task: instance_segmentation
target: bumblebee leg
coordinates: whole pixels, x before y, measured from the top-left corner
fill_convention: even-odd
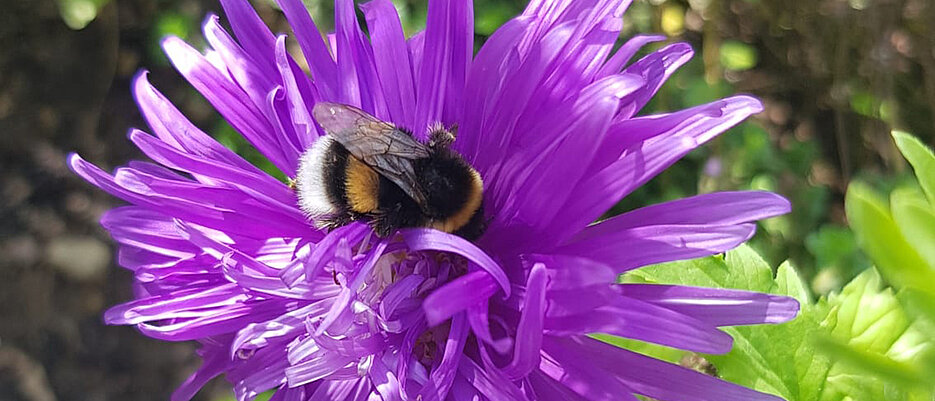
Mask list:
[[[365,217],[369,224],[374,230],[377,235],[384,238],[393,234],[400,228],[415,227],[422,227],[427,225],[424,217],[416,207],[407,207],[401,204],[397,204],[392,207],[375,212],[367,213]]]
[[[315,223],[316,227],[331,230],[348,224],[355,219],[347,212],[343,211],[330,215],[316,218]]]
[[[390,214],[384,213],[368,213],[366,219],[368,223],[378,237],[385,238],[393,234],[400,226],[394,224],[393,220]]]

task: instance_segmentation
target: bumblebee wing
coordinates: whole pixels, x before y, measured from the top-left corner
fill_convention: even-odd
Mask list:
[[[409,135],[389,123],[381,121],[356,107],[333,103],[320,102],[314,106],[313,113],[316,120],[326,132],[347,149],[350,154],[359,159],[395,184],[420,205],[425,204],[425,197],[418,185],[412,161],[429,157],[428,149]]]

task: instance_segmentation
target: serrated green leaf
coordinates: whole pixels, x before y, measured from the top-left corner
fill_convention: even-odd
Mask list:
[[[736,249],[723,255],[685,261],[670,262],[642,268],[628,274],[647,282],[675,284],[719,288],[731,288],[767,292],[773,285],[772,270],[769,266],[756,252],[746,245],[742,245]]]
[[[933,347],[932,340],[920,327],[920,323],[911,320],[890,288],[883,289],[879,275],[873,270],[868,270],[853,280],[838,294],[834,294],[819,303],[830,309],[822,325],[827,336],[818,337],[816,342],[822,351],[832,357],[836,361],[828,375],[828,380],[831,385],[830,394],[834,395],[833,399],[839,399],[845,395],[861,395],[856,399],[914,399],[919,391],[926,391],[918,388],[907,388],[908,384],[921,385],[927,376],[915,362],[930,355]],[[886,398],[880,398],[892,384],[901,389],[897,394],[886,393]]]
[[[935,205],[935,155],[931,150],[915,137],[907,133],[899,131],[893,131],[892,134],[900,151],[913,167],[920,184],[926,194],[931,205]]]
[[[813,344],[808,340],[820,330],[819,319],[822,313],[808,302],[808,292],[804,284],[789,264],[784,264],[779,270],[775,281],[769,292],[792,296],[799,300],[802,305],[799,315],[795,320],[779,325],[766,325],[724,328],[735,340],[732,351],[724,355],[711,355],[706,357],[714,364],[725,379],[759,390],[779,395],[789,400],[818,400],[823,393],[830,364],[830,359],[816,354]]]
[[[935,273],[909,242],[905,238],[887,208],[884,201],[870,188],[859,182],[852,182],[848,188],[845,200],[846,214],[862,248],[871,258],[888,281],[901,287],[912,286],[922,283],[935,283]]]
[[[725,255],[651,266],[627,274],[621,279],[628,282],[664,283],[750,290],[791,296],[800,301],[801,308],[797,318],[784,324],[729,327],[722,329],[734,338],[733,350],[723,355],[704,355],[705,359],[715,365],[721,378],[756,390],[778,395],[790,401],[920,400],[929,395],[918,387],[906,387],[907,380],[917,383],[931,372],[924,366],[935,365],[935,354],[929,329],[922,329],[919,322],[910,319],[891,289],[884,289],[879,275],[873,270],[866,271],[847,284],[841,292],[816,302],[810,302],[808,288],[788,262],[780,266],[773,280],[769,265],[750,248],[743,246]],[[829,347],[815,339],[831,339],[843,353],[823,352]],[[665,351],[636,344],[643,353],[665,355]],[[882,374],[875,369],[888,366],[896,369]],[[862,367],[853,366],[856,361],[866,361]],[[627,348],[635,345],[630,343],[618,343]],[[669,360],[675,360],[673,354],[668,354]]]
[[[764,392],[775,394],[790,400],[818,400],[824,388],[826,374],[830,366],[830,359],[817,354],[814,347],[808,339],[819,330],[821,313],[810,303],[808,290],[792,266],[788,263],[781,265],[774,280],[771,267],[757,253],[747,246],[741,246],[725,255],[693,260],[668,263],[644,268],[629,274],[638,276],[645,281],[709,287],[743,289],[792,296],[801,302],[802,308],[797,319],[783,324],[724,328],[734,339],[734,347],[728,354],[703,356],[717,367],[720,378]]]

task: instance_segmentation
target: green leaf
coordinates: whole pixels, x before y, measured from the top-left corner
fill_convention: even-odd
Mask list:
[[[883,200],[870,188],[859,182],[852,182],[848,188],[845,201],[846,214],[862,248],[871,258],[888,281],[901,287],[912,286],[923,283],[935,283],[935,273],[903,235],[887,208]]]
[[[825,354],[831,356],[836,362],[828,374],[828,380],[831,386],[828,399],[840,399],[846,394],[858,399],[913,399],[921,392],[928,391],[917,387],[924,384],[927,375],[916,361],[929,359],[934,345],[920,322],[912,320],[904,310],[898,299],[889,288],[883,289],[880,277],[874,270],[867,270],[849,283],[840,294],[834,294],[819,303],[830,310],[822,323],[824,334],[816,338],[816,343]],[[885,394],[889,384],[901,389],[899,394]]]
[[[818,354],[809,339],[820,330],[820,320],[825,315],[810,302],[807,288],[792,266],[787,263],[779,267],[775,280],[769,265],[749,247],[742,246],[722,257],[718,256],[688,261],[681,261],[643,268],[629,274],[649,282],[655,282],[757,291],[786,295],[796,298],[802,306],[799,316],[793,321],[778,325],[765,325],[723,328],[734,338],[734,347],[728,354],[704,356],[717,367],[720,378],[754,389],[778,395],[789,400],[818,400],[825,386],[825,378],[830,366],[830,359]]]
[[[768,291],[773,285],[772,269],[756,252],[746,245],[743,245],[723,255],[691,260],[666,263],[642,268],[629,273],[625,277],[633,275],[649,282],[675,284],[719,288],[731,288],[755,291]]]
[[[892,134],[900,151],[913,167],[920,184],[928,198],[930,204],[935,206],[935,155],[931,150],[915,137],[907,133],[899,131],[893,131]]]
[[[714,364],[721,378],[751,388],[780,396],[791,401],[910,400],[921,399],[919,388],[906,387],[907,383],[919,383],[928,371],[911,364],[917,360],[930,361],[932,343],[925,331],[905,313],[891,289],[881,289],[882,282],[874,270],[867,270],[845,286],[840,294],[834,294],[816,303],[810,301],[807,288],[790,263],[781,264],[774,279],[768,264],[746,245],[721,256],[652,266],[629,273],[622,280],[629,282],[667,283],[759,291],[790,296],[799,300],[801,307],[798,318],[784,324],[732,327],[722,328],[735,339],[733,349],[725,355],[704,355],[705,359]],[[643,347],[640,351],[653,355],[661,350]],[[879,368],[893,368],[881,373]],[[629,347],[633,343],[617,343]]]
[[[507,2],[496,1],[494,2],[484,3],[483,6],[475,8],[476,15],[475,18],[475,33],[481,35],[489,36],[497,29],[521,10],[517,10],[513,3]]]
[[[891,193],[890,200],[892,214],[895,222],[906,240],[925,260],[930,270],[935,268],[935,211],[927,201],[922,192],[915,188],[900,188]],[[929,291],[935,295],[935,282],[928,282]]]
[[[788,262],[779,268],[775,282],[770,292],[792,296],[798,299],[803,307],[795,320],[784,324],[726,328],[725,330],[735,338],[734,349],[727,354],[707,356],[725,378],[742,385],[779,395],[789,400],[818,400],[824,391],[827,373],[830,368],[830,359],[816,353],[814,346],[809,340],[820,330],[819,321],[822,311],[809,304],[807,288]]]

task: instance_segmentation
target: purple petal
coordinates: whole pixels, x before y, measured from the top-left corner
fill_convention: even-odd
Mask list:
[[[636,399],[631,389],[624,383],[612,375],[592,365],[590,359],[571,355],[576,349],[572,348],[555,351],[551,347],[545,351],[540,363],[539,370],[543,376],[540,382],[551,379],[579,395],[582,399],[605,401],[614,401],[622,399],[631,401]],[[547,340],[552,339],[548,335]]]
[[[401,386],[396,377],[387,367],[379,357],[375,357],[369,371],[369,377],[376,391],[379,395],[382,401],[402,401],[400,394]]]
[[[599,77],[606,76],[618,73],[640,49],[647,44],[662,41],[667,38],[662,35],[636,35],[623,44],[614,54],[612,57],[605,62],[598,74]]]
[[[522,39],[531,30],[531,17],[518,17],[509,21],[494,32],[480,49],[473,61],[465,86],[463,108],[459,121],[459,135],[453,146],[463,156],[470,161],[474,161],[484,138],[481,128],[487,124],[486,119],[492,114],[493,102],[500,95],[500,90],[519,65],[519,57],[517,49]]]
[[[605,285],[616,281],[618,274],[609,266],[586,257],[582,257],[566,255],[528,255],[531,261],[541,262],[546,265],[550,279],[549,290],[573,290],[596,285]]]
[[[420,82],[421,68],[425,44],[425,30],[414,33],[407,41],[407,46],[412,64],[412,72],[414,83]]]
[[[299,333],[304,332],[305,326],[304,322],[310,316],[318,316],[324,313],[332,301],[328,300],[322,300],[298,308],[269,321],[249,324],[238,331],[229,349],[229,355],[234,356],[239,351],[257,349],[268,346],[273,341],[291,338]]]
[[[512,149],[507,146],[512,142],[513,128],[536,88],[552,71],[549,67],[552,61],[560,57],[560,51],[570,39],[573,31],[573,24],[565,24],[548,33],[542,40],[530,43],[527,58],[520,63],[518,67],[509,69],[512,74],[504,76],[504,85],[488,103],[490,112],[485,119],[485,123],[474,131],[468,131],[465,135],[479,135],[480,147],[474,152],[472,161],[475,167],[485,178],[489,180],[488,170],[496,163],[505,159]]]
[[[171,146],[191,154],[196,155],[252,173],[260,173],[260,170],[197,128],[174,107],[166,98],[148,82],[148,72],[142,71],[133,79],[133,94],[144,117],[156,136]]]
[[[356,365],[356,361],[351,361],[350,358],[344,357],[332,352],[317,352],[314,357],[304,361],[292,364],[284,370],[289,386],[293,387],[313,382],[325,378],[338,371],[349,366],[352,363]]]
[[[309,147],[321,135],[310,112],[312,105],[319,100],[319,95],[313,92],[313,88],[302,71],[294,68],[286,49],[285,36],[279,36],[276,43],[276,65],[279,71],[284,87],[284,103],[288,111],[288,120],[294,128],[294,138],[290,142],[293,148],[300,153]]]
[[[513,359],[503,372],[506,377],[513,380],[521,379],[538,366],[542,342],[546,304],[546,285],[548,280],[545,265],[538,263],[531,268],[526,284],[526,291],[520,319],[517,328],[515,346],[513,352]]]
[[[176,68],[215,108],[218,112],[260,152],[282,171],[292,171],[296,166],[283,156],[279,141],[271,136],[274,131],[263,112],[259,110],[247,94],[233,83],[199,53],[179,38],[167,37],[162,44],[168,57]]]
[[[210,178],[215,184],[228,185],[238,188],[258,201],[285,214],[292,215],[295,221],[304,221],[305,217],[297,206],[297,200],[294,193],[285,185],[264,173],[257,173],[227,165],[215,163],[211,160],[183,152],[169,146],[155,137],[137,130],[132,130],[129,135],[129,139],[145,154],[162,165],[198,176]]]
[[[352,380],[332,380],[324,381],[310,397],[306,401],[333,401],[340,400],[342,401],[353,400],[352,396],[356,395],[366,383],[366,379],[354,379]]]
[[[225,377],[229,382],[234,383],[234,393],[238,401],[245,401],[254,398],[262,392],[278,387],[285,383],[286,379],[283,372],[289,365],[283,354],[283,348],[279,346],[260,348],[255,352],[240,357],[240,363],[236,364],[226,372]],[[261,365],[263,369],[256,369]]]
[[[556,252],[588,257],[613,267],[618,273],[647,265],[671,261],[697,258],[723,252],[735,248],[753,236],[756,227],[753,223],[726,226],[714,225],[664,225],[627,228],[602,236],[592,238],[587,241],[577,242],[563,247]]]
[[[474,23],[472,2],[468,0],[437,0],[429,2],[426,21],[425,40],[418,80],[415,122],[412,128],[417,137],[423,135],[426,127],[437,120],[449,125],[455,123],[455,118],[462,100],[464,85],[473,54],[473,31]]]
[[[596,82],[581,92],[581,96],[567,109],[561,107],[556,110],[555,116],[544,117],[543,125],[529,129],[547,139],[520,145],[517,151],[509,158],[493,177],[488,178],[489,197],[495,217],[490,229],[502,225],[523,225],[537,231],[562,211],[560,206],[571,196],[574,187],[563,183],[579,182],[585,174],[591,158],[598,150],[599,138],[606,130],[618,107],[620,97],[638,87],[642,81],[634,77],[619,75]]]
[[[373,46],[376,69],[382,83],[389,113],[390,120],[403,127],[415,127],[414,114],[416,102],[415,89],[410,58],[405,36],[395,6],[388,0],[375,0],[360,6],[366,18]]]
[[[320,32],[310,16],[303,3],[299,0],[276,0],[292,27],[296,38],[305,57],[316,86],[327,99],[336,99],[338,91],[338,81],[337,68],[334,60],[321,36]]]
[[[516,385],[505,378],[492,371],[479,366],[471,358],[462,358],[458,370],[459,374],[489,400],[497,400],[528,401],[529,400]]]
[[[562,355],[563,359],[586,360],[589,365],[600,369],[607,375],[611,376],[624,383],[635,392],[653,398],[665,400],[706,401],[710,400],[727,401],[783,401],[779,397],[754,391],[683,367],[642,355],[586,337],[562,338],[548,336],[545,345],[550,354]]]
[[[411,251],[432,250],[450,252],[463,256],[488,273],[500,286],[507,298],[510,294],[510,282],[502,268],[482,250],[469,241],[454,235],[431,229],[407,229],[399,231]]]
[[[640,208],[609,219],[588,227],[570,240],[571,243],[586,242],[627,229],[643,226],[656,225],[735,225],[773,217],[787,213],[791,210],[790,203],[783,197],[773,193],[762,191],[738,191],[704,194]]]
[[[420,399],[426,401],[439,401],[445,399],[452,384],[461,359],[465,357],[461,355],[464,348],[469,330],[464,314],[460,314],[453,317],[451,323],[441,362],[433,369],[429,380],[416,397],[416,399]]]
[[[230,362],[226,356],[224,348],[218,344],[208,343],[203,344],[199,352],[203,359],[202,365],[183,382],[172,394],[170,400],[173,401],[186,401],[192,399],[203,386],[212,379],[224,373],[229,367]]]
[[[340,85],[343,90],[341,96],[337,100],[342,103],[357,106],[377,117],[383,119],[388,119],[388,114],[381,84],[376,72],[372,48],[370,43],[363,34],[358,23],[353,0],[336,0],[335,5],[336,47],[338,75],[341,80]]]
[[[625,69],[625,73],[643,76],[646,81],[646,86],[641,90],[634,92],[632,96],[624,101],[626,105],[621,112],[622,116],[630,117],[642,108],[677,69],[689,61],[693,55],[693,51],[689,45],[684,43],[674,43],[648,55]]]
[[[247,0],[221,0],[221,4],[236,36],[243,48],[266,76],[275,76],[275,69],[273,65],[274,55],[274,37],[269,29],[252,8]]]
[[[569,289],[558,289],[550,288],[548,295],[548,307],[546,316],[549,318],[555,318],[586,313],[611,303],[619,297],[619,293],[610,285],[612,281],[608,281],[603,283],[587,287],[577,287]]]
[[[576,393],[564,384],[560,383],[548,376],[537,370],[530,373],[527,379],[535,394],[538,400],[549,401],[588,401],[577,393]],[[616,396],[633,401],[632,394],[626,393],[622,393]]]
[[[180,259],[193,257],[201,253],[201,250],[193,246],[179,231],[171,218],[142,208],[130,206],[111,209],[101,217],[101,225],[110,232],[111,236],[119,243],[131,246],[151,252]]]
[[[769,323],[782,323],[794,318],[799,310],[799,303],[791,297],[744,291],[666,285],[624,284],[619,286],[621,293],[625,296],[663,307],[685,315],[690,316],[712,325],[719,326],[745,325]]]
[[[491,346],[497,352],[501,354],[508,352],[514,341],[508,336],[498,339],[494,339],[489,327],[489,315],[488,311],[489,307],[488,301],[485,300],[480,303],[472,306],[467,309],[467,313],[468,321],[475,336],[485,343]]]
[[[554,220],[551,226],[553,230],[575,233],[596,219],[614,204],[690,151],[711,139],[750,115],[762,111],[762,106],[758,100],[745,96],[739,96],[708,104],[705,108],[718,110],[716,118],[708,118],[688,126],[679,126],[667,133],[648,140],[627,150],[619,160],[579,183],[574,192],[579,195],[570,199],[562,209],[569,212]]]
[[[656,305],[625,297],[618,297],[608,305],[577,315],[547,318],[545,327],[549,335],[564,336],[579,334],[600,333],[615,335],[697,352],[719,354],[728,352],[732,344],[732,338],[714,326],[693,318]]]
[[[474,271],[451,281],[432,292],[424,301],[422,306],[429,326],[435,326],[462,311],[485,301],[497,291],[497,284],[486,271]]]
[[[69,156],[68,164],[74,172],[86,180],[111,194],[134,204],[158,211],[164,214],[229,233],[252,238],[266,238],[288,236],[315,236],[314,231],[310,229],[288,224],[289,219],[280,214],[274,217],[250,208],[250,213],[236,213],[224,206],[233,206],[235,210],[237,201],[245,201],[244,196],[237,191],[219,188],[201,187],[193,183],[172,182],[160,181],[160,186],[164,183],[179,189],[200,192],[198,196],[194,196],[190,193],[185,197],[154,190],[146,181],[162,180],[155,176],[131,169],[118,169],[116,178],[111,176],[73,154]],[[266,217],[274,220],[263,221]]]

